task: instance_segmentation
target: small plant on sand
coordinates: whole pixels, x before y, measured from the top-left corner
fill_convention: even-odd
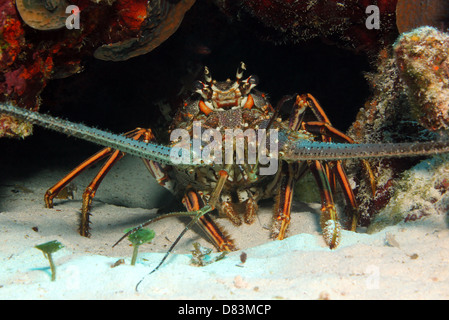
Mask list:
[[[45,258],[47,258],[49,262],[51,271],[51,281],[55,281],[56,277],[56,267],[53,260],[52,255],[53,253],[58,251],[59,250],[64,247],[61,243],[56,240],[54,240],[38,245],[36,245],[35,248],[41,250],[43,253]]]
[[[153,230],[147,229],[142,228],[135,232],[130,234],[127,239],[132,243],[133,247],[133,253],[131,261],[131,265],[135,265],[137,259],[138,251],[139,246],[145,243],[147,243],[151,242],[155,235],[155,233]],[[124,230],[125,233],[133,229],[132,228]]]

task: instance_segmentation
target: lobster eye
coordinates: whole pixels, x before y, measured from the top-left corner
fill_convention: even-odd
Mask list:
[[[209,87],[209,86],[205,84],[201,81],[197,81],[193,83],[193,90],[201,95],[204,99],[208,100],[211,99],[212,95],[212,91]]]
[[[193,84],[193,88],[195,91],[198,90],[203,90],[204,86],[204,85],[201,81],[197,80],[199,81],[195,81]]]
[[[205,87],[202,89],[203,93],[207,96],[207,99],[210,99],[212,96],[212,91],[209,87]]]

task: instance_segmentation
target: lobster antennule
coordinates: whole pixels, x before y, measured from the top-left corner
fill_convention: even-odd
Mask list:
[[[204,68],[204,78],[207,84],[210,85],[212,82],[212,77],[209,69],[206,65]]]
[[[240,65],[237,70],[236,75],[236,80],[239,81],[241,80],[243,76],[243,72],[246,70],[246,66],[244,62],[241,62]]]
[[[302,140],[294,142],[289,141],[282,143],[279,149],[282,150],[282,159],[288,161],[323,160],[365,159],[372,158],[392,158],[433,155],[436,154],[449,153],[449,141],[408,142],[400,143],[384,143],[362,144],[354,144],[334,143],[307,141]]]

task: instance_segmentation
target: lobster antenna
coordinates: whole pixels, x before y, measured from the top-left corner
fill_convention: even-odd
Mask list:
[[[188,212],[184,211],[182,212],[177,212],[167,213],[157,217],[149,220],[135,227],[127,232],[118,240],[116,242],[112,247],[113,248],[117,245],[125,238],[131,234],[132,234],[145,227],[153,223],[163,219],[166,218],[184,216],[193,216],[197,214],[194,212]]]
[[[182,213],[175,213],[175,215],[183,215],[194,216],[189,223],[179,235],[173,243],[163,258],[157,266],[149,273],[140,280],[136,285],[135,290],[138,291],[138,287],[147,275],[148,276],[157,271],[167,258],[174,248],[184,235],[193,225],[197,223],[202,216],[209,212],[213,210],[220,195],[224,185],[229,175],[229,170],[231,167],[231,165],[227,164],[224,169],[220,171],[220,178],[217,183],[211,195],[210,199],[209,204],[198,210],[190,212]],[[154,221],[154,219],[150,222],[146,224],[148,224]],[[169,214],[164,216],[171,215]]]
[[[166,164],[175,164],[171,156],[171,152],[172,148],[165,146],[149,142],[148,143],[136,140],[95,128],[89,127],[79,123],[75,123],[48,115],[26,109],[13,106],[9,104],[0,104],[0,112],[12,115],[36,125],[87,141],[103,146],[114,148],[132,155],[144,158]]]
[[[285,152],[281,151],[283,159],[290,161],[317,160],[335,160],[381,158],[388,158],[418,156],[423,156],[442,153],[449,153],[449,141],[438,141],[395,143],[351,144],[305,141],[300,141],[287,146],[284,142],[279,149],[286,148]],[[12,115],[39,126],[72,136],[104,146],[110,147],[132,155],[161,163],[172,165],[184,165],[172,160],[171,154],[172,148],[152,143],[147,143],[128,138],[101,130],[36,112],[6,104],[0,104],[0,111]],[[278,134],[284,135],[281,129]],[[205,163],[200,163],[199,166],[205,166]]]
[[[287,101],[292,99],[296,94],[292,95],[290,95],[282,97],[282,98],[277,104],[274,112],[267,125],[266,130],[267,130],[270,128],[274,121],[277,117],[280,111],[280,110],[285,103]]]
[[[302,141],[291,142],[285,140],[285,136],[280,131],[281,139],[284,140],[279,148],[284,150],[281,157],[287,161],[324,160],[324,161],[341,160],[366,159],[373,158],[396,158],[418,156],[426,156],[438,154],[449,153],[449,141],[406,142],[402,143],[375,143],[371,144],[367,143],[354,144]]]
[[[174,248],[178,243],[184,235],[193,225],[197,223],[200,218],[207,213],[211,211],[212,211],[212,207],[208,205],[205,206],[199,210],[190,212],[185,212],[190,216],[194,216],[184,229],[179,235],[170,247],[162,259],[159,263],[153,270],[143,277],[142,277],[140,281],[136,284],[135,291],[139,291],[138,290],[139,285],[143,282],[146,277],[156,272],[165,261],[168,257]]]

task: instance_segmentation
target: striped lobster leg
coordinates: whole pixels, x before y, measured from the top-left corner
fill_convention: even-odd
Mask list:
[[[319,161],[310,160],[312,161],[308,161],[310,169],[314,176],[319,188],[322,206],[321,207],[321,212],[320,223],[324,239],[327,245],[332,249],[338,246],[341,236],[341,226],[338,220],[337,212],[335,206],[333,199],[332,192],[326,170],[322,163]]]
[[[226,232],[222,231],[222,228],[213,221],[209,214],[203,214],[199,219],[198,224],[203,231],[214,245],[219,251],[234,251],[238,249],[235,246],[233,241]],[[205,204],[199,192],[188,190],[183,197],[182,202],[186,208],[189,212],[193,212],[198,211],[205,206]]]
[[[90,235],[89,229],[90,219],[90,212],[92,201],[95,196],[96,192],[102,181],[109,171],[126,153],[108,147],[103,149],[83,162],[53,186],[47,190],[44,197],[45,205],[48,208],[54,208],[53,199],[58,195],[61,190],[81,173],[92,165],[107,157],[109,157],[100,170],[87,187],[84,192],[82,198],[81,218],[80,221],[79,232],[81,236],[89,237]],[[137,128],[124,134],[125,137],[145,142],[154,141],[155,139],[150,129]]]
[[[330,142],[335,141],[343,143],[356,143],[350,137],[333,127],[324,111],[314,97],[309,94],[297,97],[302,101],[299,104],[305,105],[311,109],[318,121],[302,122],[302,128],[307,131],[321,136],[323,142]],[[357,203],[341,160],[334,161],[322,162],[325,171],[329,181],[332,192],[335,195],[336,183],[337,179],[342,189],[346,202],[352,213],[351,231],[355,231],[358,221],[359,216]],[[373,172],[367,160],[361,160],[363,166],[370,182],[373,194],[376,189],[376,185]]]
[[[341,227],[338,218],[333,198],[336,187],[337,180],[342,188],[347,202],[353,213],[351,228],[354,231],[357,224],[358,218],[357,204],[341,161],[311,161],[296,163],[283,163],[280,178],[280,185],[275,204],[274,222],[272,232],[272,237],[280,240],[284,238],[290,221],[290,211],[295,181],[300,178],[308,167],[313,174],[318,185],[320,192],[322,207],[321,219],[320,219],[324,237],[326,242],[330,248],[334,248],[338,245]],[[353,143],[352,139],[333,127],[323,110],[315,99],[310,95],[298,95],[289,122],[289,129],[294,130],[302,129],[320,136],[323,142],[332,142],[332,139],[342,142]],[[311,109],[318,121],[307,122],[303,122],[303,118],[304,114],[307,109]]]

